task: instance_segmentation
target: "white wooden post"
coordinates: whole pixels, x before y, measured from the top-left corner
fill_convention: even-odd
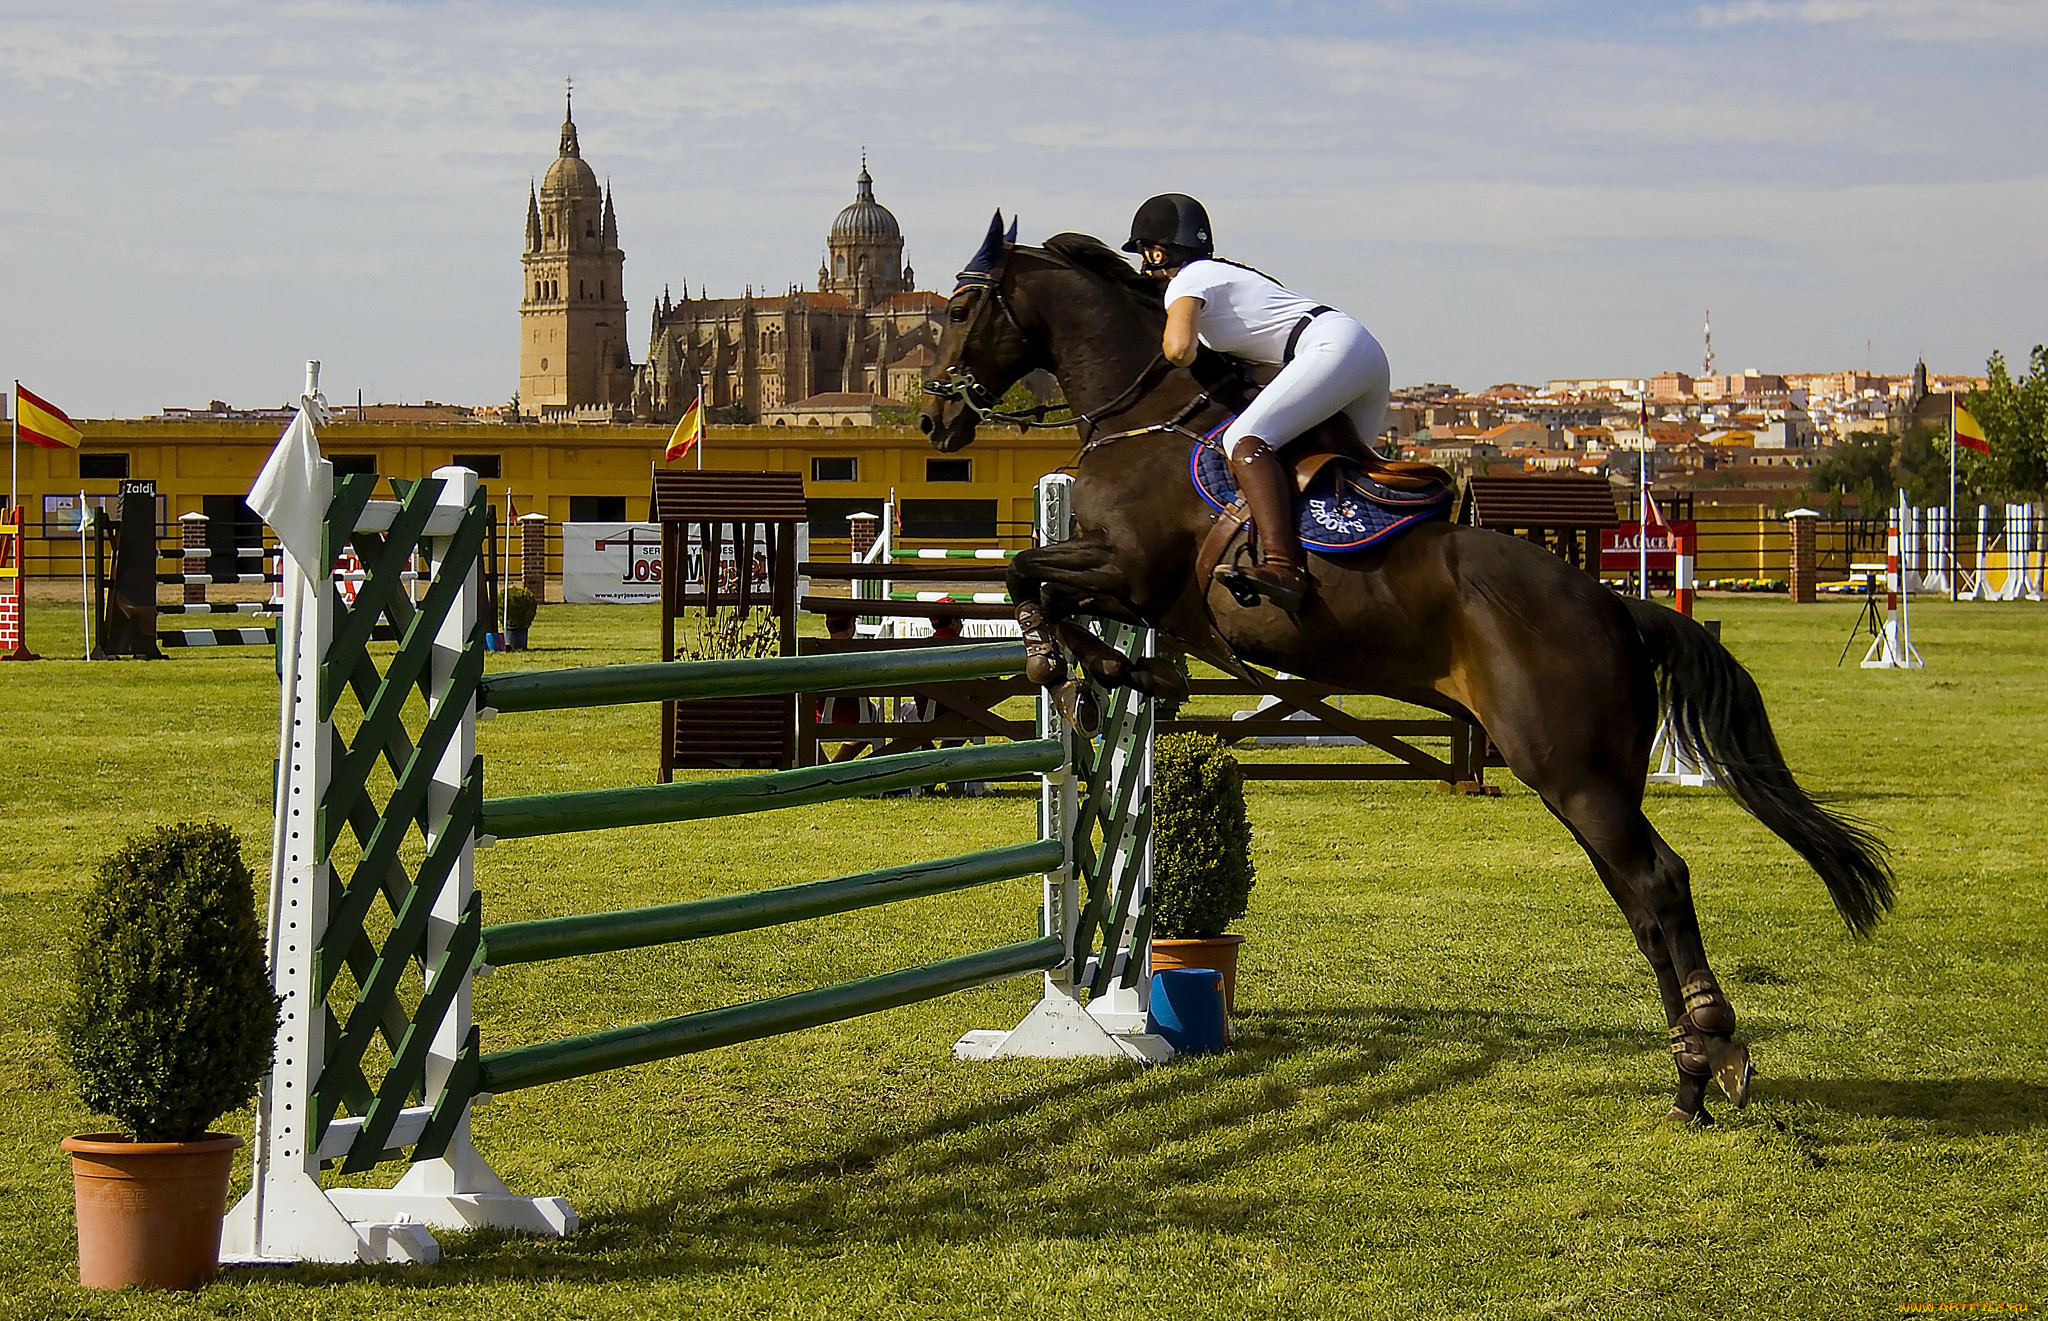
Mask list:
[[[465,1112],[443,1157],[414,1163],[391,1189],[335,1189],[328,1195],[352,1222],[409,1222],[453,1230],[492,1227],[545,1236],[573,1234],[579,1219],[566,1201],[558,1197],[528,1197],[513,1195],[470,1142],[470,1116]],[[432,851],[475,756],[477,716],[473,694],[462,695],[468,708],[436,767],[427,793],[428,851]],[[447,613],[435,637],[428,671],[433,702],[438,704],[478,622],[481,595],[478,569],[471,568],[456,606]],[[426,1057],[423,1094],[429,1103],[442,1090],[472,1024],[471,969],[466,965],[448,972],[463,979],[448,1010],[437,1027]],[[464,467],[443,467],[432,474],[443,484],[426,543],[433,579],[450,570],[446,560],[455,530],[478,489],[477,475]],[[436,896],[427,930],[425,963],[430,970],[447,946],[475,891],[473,839]],[[423,1105],[406,1113],[423,1126],[430,1108]]]
[[[1172,1057],[1172,1049],[1159,1037],[1146,1033],[1146,1000],[1149,994],[1149,954],[1140,950],[1148,966],[1141,967],[1134,988],[1116,987],[1084,1006],[1078,998],[1084,969],[1073,960],[1045,974],[1041,1000],[1015,1030],[971,1030],[954,1047],[955,1058],[970,1060],[1013,1058],[1125,1058],[1156,1062]],[[1043,836],[1068,842],[1067,857],[1060,868],[1043,876],[1043,931],[1060,937],[1071,952],[1074,947],[1083,905],[1073,854],[1079,832],[1080,787],[1073,771],[1072,743],[1066,766],[1041,780],[1040,825]],[[1041,479],[1037,489],[1039,544],[1063,541],[1072,535],[1071,476],[1053,473]],[[1054,703],[1041,693],[1037,707],[1040,738],[1085,739],[1087,735],[1069,728]],[[1121,757],[1115,772],[1144,776],[1139,782],[1148,792],[1151,780],[1151,739],[1149,730],[1135,751],[1136,765]],[[1150,883],[1150,834],[1139,840],[1127,831],[1122,852],[1143,850],[1133,862],[1145,887]],[[1102,958],[1112,960],[1127,941],[1144,897],[1142,889],[1118,941],[1105,943]],[[1154,634],[1145,629],[1134,652],[1150,656]],[[1112,871],[1112,859],[1103,860],[1104,871]]]
[[[282,548],[284,658],[279,775],[269,911],[269,947],[274,989],[285,1000],[272,1070],[259,1099],[251,1190],[226,1217],[221,1250],[224,1263],[432,1262],[440,1255],[429,1226],[456,1229],[490,1226],[556,1236],[575,1230],[577,1217],[562,1199],[513,1196],[470,1145],[467,1114],[443,1158],[418,1163],[391,1189],[325,1189],[321,1183],[321,1163],[344,1155],[363,1124],[359,1117],[333,1120],[317,1147],[312,1140],[313,1095],[326,1055],[315,955],[327,923],[332,864],[317,858],[315,820],[329,785],[332,726],[319,718],[319,672],[335,631],[331,565],[303,565]],[[435,636],[430,672],[436,694],[443,689],[478,619],[478,570],[471,565],[460,600]],[[427,527],[433,570],[441,573],[448,547],[476,490],[476,477],[466,469],[444,468],[434,474],[445,483]],[[436,769],[428,800],[430,819],[443,821],[475,754],[474,697],[464,696],[470,707]],[[429,1050],[425,1091],[429,1100],[438,1092],[470,1027],[469,968],[451,973],[465,979]],[[429,926],[428,963],[444,948],[474,890],[472,841],[438,897]],[[390,1132],[393,1148],[413,1142],[427,1123],[428,1105],[404,1110]],[[333,465],[322,459],[318,482],[322,508],[332,500]],[[322,544],[318,527],[309,542]]]

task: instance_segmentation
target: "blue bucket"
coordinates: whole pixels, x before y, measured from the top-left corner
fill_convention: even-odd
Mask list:
[[[1178,1054],[1200,1054],[1222,1049],[1228,1043],[1228,1025],[1221,972],[1209,969],[1176,969],[1156,972],[1152,978],[1147,1030],[1165,1039]]]

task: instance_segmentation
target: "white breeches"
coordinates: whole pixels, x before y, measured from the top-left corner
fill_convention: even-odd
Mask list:
[[[1335,413],[1347,414],[1365,445],[1373,446],[1385,425],[1390,393],[1390,369],[1384,349],[1364,326],[1346,314],[1332,311],[1316,318],[1299,336],[1295,357],[1224,432],[1225,451],[1237,457],[1239,443],[1250,437],[1262,440],[1277,451]]]

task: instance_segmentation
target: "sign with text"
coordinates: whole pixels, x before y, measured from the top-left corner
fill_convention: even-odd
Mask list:
[[[664,570],[660,527],[651,523],[564,523],[563,528],[563,600],[569,603],[627,604],[659,604]],[[739,525],[725,524],[721,530],[718,582],[721,592],[737,590],[739,570],[736,540]],[[751,588],[765,603],[770,590],[766,525],[754,524],[752,541]],[[684,591],[699,592],[703,589],[705,553],[694,528],[685,544]]]
[[[1642,564],[1642,553],[1645,548],[1639,522],[1628,522],[1600,531],[1600,566],[1602,570],[1633,570]],[[1670,571],[1676,568],[1677,542],[1680,536],[1691,538],[1696,532],[1696,522],[1672,522],[1666,527],[1653,526],[1648,530],[1647,565],[1651,571]]]
[[[601,604],[659,604],[663,565],[659,525],[648,523],[569,523],[562,524],[563,600],[568,603]]]

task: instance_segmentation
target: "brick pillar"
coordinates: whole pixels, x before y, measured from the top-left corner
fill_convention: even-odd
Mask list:
[[[863,512],[850,514],[848,518],[851,546],[851,560],[858,562],[873,547],[878,537],[881,520],[879,516]]]
[[[209,556],[206,552],[209,520],[203,513],[193,512],[180,516],[182,545],[187,553],[182,562],[182,572],[188,575],[209,573]],[[183,586],[182,600],[187,603],[204,603],[207,599],[207,584],[187,582]],[[234,572],[238,566],[238,560],[227,567],[229,572]],[[195,555],[190,553],[196,549],[202,553]]]
[[[1790,528],[1791,547],[1789,573],[1791,598],[1795,603],[1810,604],[1817,601],[1817,534],[1818,512],[1802,508],[1786,515]]]
[[[548,518],[544,513],[523,514],[519,520],[521,528],[522,584],[538,603],[546,601],[546,551]]]
[[[17,506],[0,513],[0,660],[32,660],[37,658],[27,650],[25,643],[25,549],[21,506]]]

